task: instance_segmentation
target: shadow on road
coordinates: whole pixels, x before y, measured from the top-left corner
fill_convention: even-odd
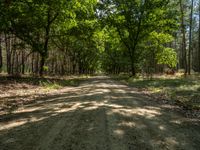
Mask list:
[[[42,99],[30,104],[25,105],[23,109],[20,109],[13,114],[0,116],[0,148],[3,150],[34,150],[38,149],[67,150],[104,150],[108,149],[113,150],[152,149],[187,149],[199,149],[200,137],[200,129],[199,120],[194,120],[183,117],[182,115],[174,111],[170,105],[158,103],[150,99],[133,88],[121,84],[104,77],[87,80],[78,87],[74,87],[73,90],[63,94],[55,95]]]

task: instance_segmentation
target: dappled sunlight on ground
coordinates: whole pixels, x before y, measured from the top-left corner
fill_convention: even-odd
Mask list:
[[[30,149],[47,149],[50,147],[54,149],[98,149],[111,149],[115,150],[122,149],[162,149],[194,149],[198,147],[200,136],[199,120],[193,120],[187,119],[178,113],[166,106],[159,104],[137,91],[125,85],[120,84],[107,78],[95,78],[90,81],[86,81],[78,87],[68,88],[66,87],[62,92],[62,94],[53,95],[24,106],[11,114],[0,116],[0,144],[3,148],[18,149],[22,148],[19,144]],[[28,141],[32,141],[31,145]],[[36,140],[34,136],[38,137]]]
[[[118,108],[117,110],[115,106],[114,110],[111,111],[114,113],[118,113],[125,116],[130,117],[136,114],[136,115],[143,116],[147,118],[151,118],[157,116],[157,115],[161,115],[161,113],[157,110],[152,110],[141,108],[136,108],[132,109],[124,108],[123,109],[118,106],[117,108]]]

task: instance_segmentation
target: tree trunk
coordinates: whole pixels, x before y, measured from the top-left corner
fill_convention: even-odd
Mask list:
[[[22,64],[21,73],[24,74],[25,74],[25,54],[24,50],[22,50],[21,61],[22,59]]]
[[[35,74],[38,75],[39,73],[39,69],[40,64],[39,60],[40,62],[40,57],[39,53],[36,53],[36,57],[35,66]]]
[[[191,9],[190,20],[190,24],[189,39],[189,45],[188,60],[188,73],[190,76],[191,72],[191,58],[192,44],[192,31],[193,17],[193,6],[194,0],[192,0]]]
[[[83,74],[82,73],[82,63],[79,61],[78,65],[79,63],[79,75]]]
[[[46,59],[48,55],[48,45],[49,39],[50,25],[48,25],[46,29],[45,41],[44,46],[44,51],[39,55],[41,55],[40,68],[40,73],[39,71],[40,76],[43,76],[44,71],[44,67]]]
[[[76,73],[76,62],[73,61],[72,68],[72,74],[75,75]]]
[[[16,65],[14,75],[16,76],[17,74],[17,77],[20,73],[20,67],[19,69],[20,60],[20,53],[17,53],[16,51],[16,58],[15,63],[16,63],[15,67]]]
[[[43,76],[44,72],[44,68],[46,57],[45,55],[41,55],[40,65],[40,69],[39,74],[41,76]]]
[[[57,55],[55,55],[55,70],[54,68],[55,74],[58,74],[58,62],[57,64],[58,60],[57,59]]]
[[[51,72],[53,76],[55,73],[55,68],[54,70],[55,66],[54,68],[55,64],[55,60],[53,59],[52,58],[51,67]]]
[[[16,49],[15,48],[12,50],[11,57],[12,58],[11,65],[11,71],[12,75],[14,75],[16,71],[18,66],[18,62],[14,60],[17,60],[15,59],[17,55],[16,53]]]
[[[51,14],[51,10],[49,6],[49,9],[47,11],[47,24],[45,28],[45,37],[44,44],[44,48],[40,55],[41,55],[40,70],[39,74],[41,75],[39,76],[43,76],[44,70],[44,65],[46,60],[48,56],[48,51],[49,37],[51,25],[55,20],[58,16],[60,14],[56,13],[52,18]]]
[[[19,64],[18,66],[17,53],[17,51],[15,46],[14,46],[16,42],[16,37],[14,37],[16,36],[12,37],[11,44],[12,42],[11,46],[12,44],[12,49],[10,53],[11,53],[11,71],[12,75],[15,75],[17,72]]]
[[[31,70],[33,75],[35,73],[34,69],[35,71],[34,67],[34,63],[35,57],[34,58],[35,54],[36,53],[33,53],[31,59]]]
[[[182,51],[183,57],[182,55],[184,70],[185,68],[185,76],[188,72],[187,63],[187,59],[186,44],[186,35],[185,31],[186,33],[185,29],[184,18],[184,11],[183,7],[182,0],[179,0],[180,4],[181,18],[181,25],[182,39]]]
[[[199,49],[197,50],[199,50],[198,54],[199,66],[199,73],[200,71],[200,0],[199,3],[199,38],[198,45]]]
[[[131,75],[134,76],[136,75],[135,67],[134,62],[132,59],[133,59],[132,57],[131,62]]]
[[[7,67],[7,72],[10,76],[11,72],[11,47],[10,38],[5,32],[5,37],[6,51]]]
[[[40,68],[40,73],[39,71],[40,76],[43,76],[44,69],[44,65],[48,55],[48,49],[49,39],[50,27],[53,21],[56,19],[57,15],[51,20],[50,9],[49,9],[47,13],[47,25],[45,29],[45,35],[44,48],[40,55],[41,55]]]
[[[2,50],[2,42],[1,33],[0,36],[0,74],[2,71],[3,63]]]

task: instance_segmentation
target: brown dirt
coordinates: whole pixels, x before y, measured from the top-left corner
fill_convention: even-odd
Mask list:
[[[186,118],[169,105],[158,103],[145,95],[136,89],[127,86],[112,80],[107,77],[96,77],[87,80],[78,87],[65,87],[62,92],[49,97],[48,96],[33,103],[27,104],[8,115],[4,114],[0,115],[0,149],[3,150],[64,150],[131,150],[135,149],[142,150],[146,149],[153,150],[160,149],[179,150],[198,150],[200,141],[200,121],[197,119],[192,119]]]

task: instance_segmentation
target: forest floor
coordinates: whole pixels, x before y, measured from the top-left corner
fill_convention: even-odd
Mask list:
[[[92,150],[116,150],[151,149],[149,150],[163,149],[178,150],[176,149],[191,150],[195,150],[199,149],[200,137],[200,119],[196,117],[185,116],[182,112],[182,108],[177,105],[169,103],[164,100],[159,100],[149,95],[149,93],[139,87],[122,83],[121,81],[117,81],[107,77],[102,76],[100,77],[93,77],[86,79],[78,79],[74,78],[67,81],[63,80],[55,81],[50,80],[46,81],[42,81],[42,85],[46,85],[41,87],[41,83],[28,84],[20,81],[13,80],[16,84],[6,82],[6,84],[2,82],[1,85],[7,85],[7,88],[0,89],[2,91],[0,100],[1,104],[0,125],[0,149],[3,150]],[[30,82],[38,82],[38,78],[34,81],[32,78]],[[15,89],[8,89],[12,85]],[[14,106],[9,102],[5,101],[10,101],[16,105]],[[12,91],[16,94],[13,97]]]
[[[193,75],[185,77],[186,76],[178,75],[171,75],[155,76],[151,79],[138,77],[139,78],[132,78],[127,76],[121,75],[123,76],[113,76],[113,80],[114,79],[129,86],[137,88],[139,90],[145,94],[148,95],[154,99],[158,100],[159,102],[162,101],[169,104],[176,105],[180,106],[186,115],[200,118],[200,112],[199,114],[200,108],[200,75]]]

